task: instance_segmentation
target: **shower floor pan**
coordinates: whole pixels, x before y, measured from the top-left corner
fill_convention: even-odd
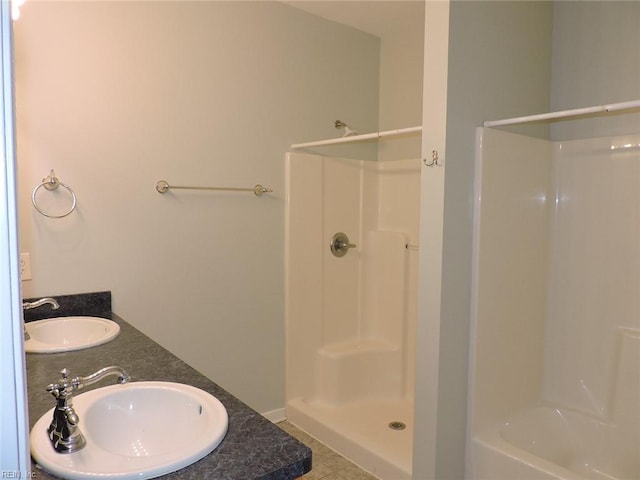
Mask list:
[[[324,405],[295,398],[287,404],[287,417],[290,422],[358,465],[383,480],[411,480],[413,432],[413,401],[398,399],[376,399],[355,401],[342,405]],[[396,421],[406,426],[395,424],[396,429],[389,426]]]

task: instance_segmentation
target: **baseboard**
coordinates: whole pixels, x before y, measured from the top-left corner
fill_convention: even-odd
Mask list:
[[[286,420],[285,408],[281,408],[267,412],[262,413],[262,415],[273,423],[277,423]]]

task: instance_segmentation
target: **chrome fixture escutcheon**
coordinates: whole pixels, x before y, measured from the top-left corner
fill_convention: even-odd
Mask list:
[[[348,253],[349,249],[356,248],[356,244],[351,243],[348,237],[345,233],[341,232],[336,232],[332,237],[330,241],[330,249],[333,255],[337,257],[342,257]]]

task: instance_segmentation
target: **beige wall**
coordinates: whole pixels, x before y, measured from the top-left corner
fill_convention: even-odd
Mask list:
[[[380,93],[379,130],[387,130],[418,126],[422,124],[422,89],[424,62],[424,13],[422,16],[413,19],[413,23],[381,39],[380,64]],[[419,158],[421,150],[421,136],[412,134],[405,136],[387,139],[379,143],[378,160],[390,160]]]
[[[284,375],[284,157],[290,143],[335,136],[333,121],[343,115],[372,132],[378,125],[379,39],[273,2],[28,2],[15,26],[20,224],[21,251],[31,253],[33,280],[22,283],[25,297],[103,290],[112,290],[114,311],[259,411],[265,412],[283,407]],[[38,215],[30,204],[30,192],[52,168],[78,194],[78,209],[64,219],[54,220]],[[250,194],[176,191],[160,196],[153,187],[160,178],[179,185],[250,186],[260,182],[275,192],[258,198]],[[362,156],[376,158],[376,150],[366,146]]]
[[[640,1],[561,1],[554,4],[553,64],[551,111],[577,108],[640,99]],[[552,127],[552,139],[564,140],[636,133],[640,130],[640,113],[634,115],[620,114],[557,122]]]

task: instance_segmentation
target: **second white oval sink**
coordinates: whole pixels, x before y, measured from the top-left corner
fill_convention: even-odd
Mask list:
[[[220,443],[227,432],[228,422],[227,411],[220,401],[209,393],[190,385],[168,382],[134,382],[126,384],[108,386],[77,395],[73,400],[74,408],[80,420],[78,425],[86,440],[86,447],[73,453],[59,453],[54,450],[47,432],[53,413],[53,408],[40,418],[31,431],[31,452],[36,462],[46,470],[63,478],[80,480],[89,479],[101,479],[138,480],[152,478],[172,472],[191,464],[213,451]]]
[[[57,317],[25,323],[25,327],[29,337],[25,342],[25,351],[29,353],[52,353],[78,350],[103,344],[112,340],[118,335],[120,328],[118,324],[110,320],[98,317],[80,316],[71,316],[67,317]]]

